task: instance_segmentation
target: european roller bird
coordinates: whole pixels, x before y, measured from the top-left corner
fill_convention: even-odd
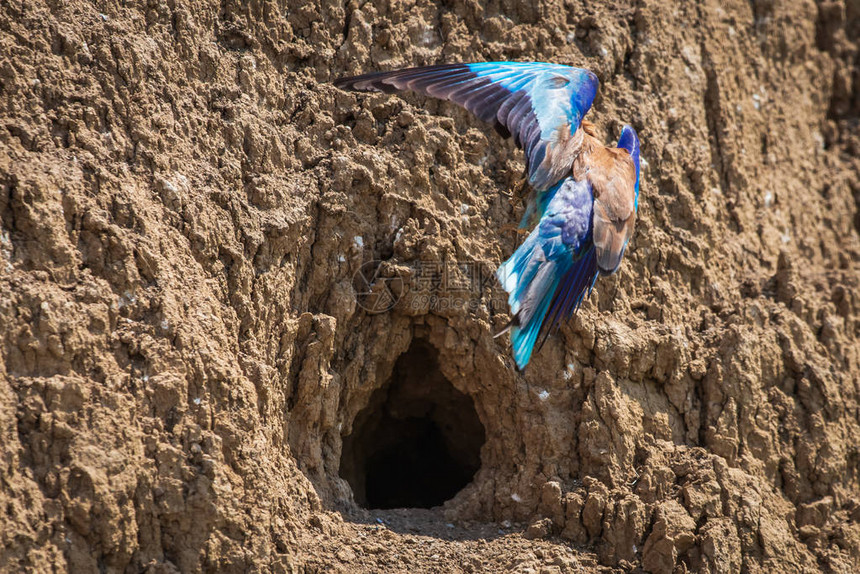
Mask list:
[[[512,137],[525,154],[527,180],[533,191],[520,227],[534,227],[526,239],[496,273],[507,294],[513,317],[505,331],[510,330],[514,359],[520,370],[528,364],[539,336],[545,337],[576,312],[584,297],[591,291],[598,275],[616,272],[633,231],[638,204],[639,184],[639,139],[631,126],[624,126],[616,148],[606,147],[596,138],[592,125],[582,119],[592,105],[599,85],[596,75],[588,70],[555,64],[535,62],[490,62],[483,63],[438,65],[367,74],[335,80],[334,85],[345,90],[385,92],[410,91],[455,102],[489,123],[504,137]]]

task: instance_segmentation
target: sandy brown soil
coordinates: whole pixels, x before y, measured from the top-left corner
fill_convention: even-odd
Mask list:
[[[857,66],[860,7],[855,0],[778,2],[772,0],[483,2],[380,1],[7,1],[0,15],[0,572],[599,572],[860,572],[860,73]],[[577,318],[546,344],[523,375],[514,369],[506,337],[492,338],[509,316],[491,271],[512,252],[521,206],[510,196],[524,168],[521,153],[463,110],[415,96],[355,95],[329,85],[337,75],[420,64],[495,59],[543,60],[589,67],[602,83],[590,118],[608,143],[628,121],[639,131],[646,161],[636,233],[618,275],[601,279]],[[422,389],[438,389],[436,423],[462,429],[451,456],[479,468],[468,486],[436,510],[362,510],[362,478],[381,432],[372,423],[423,404]],[[374,297],[361,294],[360,268],[380,259]],[[365,309],[388,293],[399,300],[379,314]]]

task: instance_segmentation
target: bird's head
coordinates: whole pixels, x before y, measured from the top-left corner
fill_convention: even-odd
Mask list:
[[[617,147],[628,151],[633,159],[636,171],[636,183],[635,188],[636,206],[638,207],[639,186],[640,176],[640,143],[636,131],[629,125],[625,125],[622,130],[621,134],[618,141]]]

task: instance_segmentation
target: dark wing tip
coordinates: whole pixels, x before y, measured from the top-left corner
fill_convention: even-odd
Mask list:
[[[511,132],[500,122],[496,121],[493,125],[495,130],[502,138],[506,139],[511,137]]]
[[[386,86],[376,74],[368,74],[364,75],[338,78],[333,81],[333,85],[340,89],[351,91],[369,92],[386,91],[394,91],[393,86]]]
[[[445,74],[468,71],[468,64],[442,64],[429,66],[406,68],[388,71],[372,72],[355,76],[337,78],[332,82],[335,87],[346,90],[366,92],[378,92],[393,93],[405,89],[411,89],[427,95],[425,90],[406,87],[405,82],[422,78],[429,79],[434,76],[438,79],[442,79]]]
[[[340,89],[351,89],[352,84],[355,77],[339,77],[332,82],[334,86]]]
[[[379,92],[392,93],[398,91],[397,87],[391,83],[391,80],[399,75],[403,71],[395,71],[391,72],[378,72],[346,77],[341,77],[334,80],[333,85],[339,89],[362,92]]]

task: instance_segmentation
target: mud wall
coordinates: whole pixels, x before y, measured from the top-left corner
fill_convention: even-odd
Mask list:
[[[860,9],[855,1],[556,2],[87,2],[5,2],[0,13],[0,569],[302,571],[315,556],[314,527],[345,547],[362,545],[336,511],[355,508],[350,484],[341,476],[342,447],[360,413],[390,381],[398,358],[416,348],[433,348],[427,366],[472,400],[486,437],[475,479],[443,507],[448,520],[522,523],[531,537],[557,536],[610,566],[641,565],[646,571],[848,571],[860,567],[860,239],[860,97],[856,59]],[[442,61],[544,60],[588,67],[600,76],[601,90],[589,116],[607,143],[629,122],[640,132],[645,160],[638,227],[619,274],[601,279],[576,319],[546,344],[523,375],[515,372],[505,337],[492,338],[509,317],[491,271],[513,251],[521,208],[511,196],[524,168],[520,152],[461,109],[424,98],[354,95],[329,85],[337,75]],[[355,275],[371,260],[373,281],[363,284]]]

